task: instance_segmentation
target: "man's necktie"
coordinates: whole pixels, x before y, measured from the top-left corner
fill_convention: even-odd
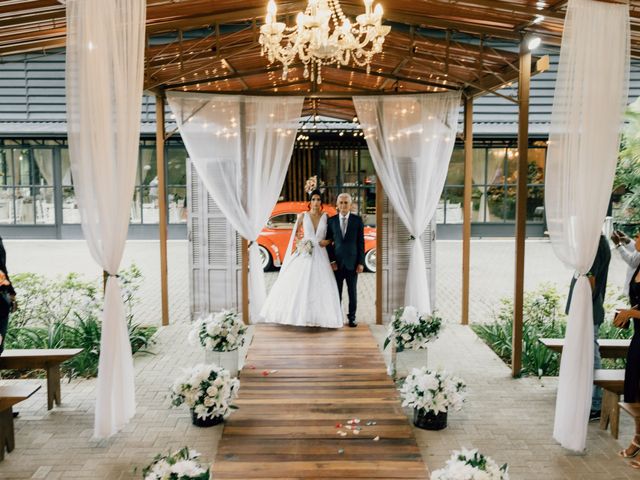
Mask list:
[[[345,237],[346,233],[346,223],[347,217],[343,216],[341,216],[341,230],[343,238]]]

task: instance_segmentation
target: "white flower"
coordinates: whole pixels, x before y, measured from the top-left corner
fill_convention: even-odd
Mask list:
[[[432,471],[431,480],[510,480],[505,466],[501,469],[490,457],[486,457],[476,450],[467,450],[463,448],[461,451],[454,451],[443,469]]]
[[[435,315],[428,315],[419,313],[415,307],[411,306],[395,309],[392,320],[389,326],[385,347],[392,342],[395,342],[398,351],[405,349],[417,349],[426,348],[427,343],[436,337],[441,327],[442,320]]]
[[[229,351],[236,350],[244,344],[244,337],[247,331],[247,327],[242,322],[239,315],[235,311],[229,310],[223,310],[214,314],[210,314],[206,318],[202,318],[195,322],[189,336],[190,342],[199,339],[201,344],[205,349],[213,351]]]
[[[438,412],[445,412],[451,409],[459,410],[464,402],[466,386],[460,378],[449,376],[445,371],[430,371],[425,367],[421,368],[414,368],[405,380],[400,389],[400,393],[403,400],[402,405],[416,409],[423,409],[427,411]]]
[[[198,417],[203,418],[218,416],[226,416],[230,413],[233,400],[236,398],[240,380],[231,377],[228,371],[217,365],[211,365],[199,364],[184,373],[184,376],[176,380],[171,388],[172,396],[172,405],[176,406],[184,404],[193,409]]]
[[[171,468],[171,472],[177,474],[179,478],[188,477],[192,477],[197,476],[202,474],[206,471],[202,468],[195,462],[191,460],[182,460],[175,463]]]
[[[208,479],[208,466],[201,466],[196,459],[199,455],[195,450],[191,450],[185,447],[167,455],[156,457],[153,463],[143,469],[144,480],[167,480],[174,479],[187,480],[199,478],[206,474]]]

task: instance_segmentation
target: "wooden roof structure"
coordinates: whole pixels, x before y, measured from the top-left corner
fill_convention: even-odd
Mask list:
[[[260,55],[259,30],[266,13],[266,0],[147,0],[147,36],[145,88],[152,91],[171,89],[183,91],[232,92],[247,94],[307,95],[304,114],[318,114],[347,119],[354,115],[350,95],[390,93],[431,92],[462,89],[467,96],[477,96],[509,84],[518,78],[518,44],[526,33],[539,35],[545,44],[560,45],[566,0],[381,0],[384,10],[384,23],[393,27],[384,44],[383,53],[374,57],[369,75],[362,66],[323,67],[323,83],[317,84],[304,77],[301,64],[291,68],[287,79],[282,79],[282,65],[271,64]],[[65,6],[61,0],[0,0],[0,62],[3,56],[64,47],[66,31]],[[631,0],[632,55],[640,57],[640,0]],[[279,0],[279,18],[293,24],[296,13],[306,7],[306,0]],[[345,15],[352,17],[364,11],[362,0],[341,0]],[[545,64],[534,57],[532,73],[545,69]]]
[[[477,96],[509,84],[518,78],[518,45],[525,34],[539,35],[545,44],[560,45],[566,0],[381,0],[384,10],[384,24],[392,26],[381,54],[374,56],[369,75],[362,66],[323,67],[323,82],[317,85],[304,77],[301,64],[291,68],[287,79],[283,79],[281,64],[271,64],[260,55],[259,30],[266,13],[266,0],[147,0],[147,36],[145,89],[156,92],[168,89],[184,91],[229,92],[248,94],[306,95],[305,112],[347,119],[354,115],[350,95],[390,93],[431,92],[462,89],[467,96]],[[62,0],[0,0],[0,62],[3,56],[64,47],[66,31],[65,7]],[[640,0],[630,0],[632,55],[640,57]],[[305,9],[307,0],[278,0],[279,18],[293,25],[296,12]],[[341,0],[341,6],[346,15],[352,17],[364,11],[362,0]],[[534,57],[532,73],[545,69],[545,64]]]

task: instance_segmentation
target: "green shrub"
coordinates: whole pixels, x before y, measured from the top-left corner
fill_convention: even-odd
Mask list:
[[[559,354],[553,352],[539,342],[539,338],[564,338],[566,329],[566,316],[564,312],[566,298],[558,293],[557,288],[550,284],[541,284],[534,292],[525,292],[523,307],[523,335],[522,374],[542,376],[559,375]],[[512,298],[502,298],[498,309],[493,315],[494,321],[488,324],[471,326],[477,335],[484,340],[505,363],[510,364],[512,351],[513,303]],[[631,337],[632,331],[619,329],[610,324],[615,308],[627,304],[617,288],[608,285],[605,303],[605,320],[599,331],[599,338],[626,338]],[[624,368],[624,359],[603,359],[603,368]]]
[[[102,279],[90,282],[72,273],[60,279],[53,280],[33,273],[12,275],[12,282],[17,292],[20,307],[18,311],[11,315],[5,346],[9,349],[26,348],[83,348],[82,353],[62,364],[63,373],[71,377],[76,376],[91,377],[97,374],[100,349],[102,299]],[[138,301],[137,294],[143,276],[137,266],[133,265],[119,273],[130,341],[133,353],[144,352],[153,342],[152,337],[156,331],[157,327],[143,327],[134,321],[133,308]],[[18,372],[9,372],[9,376],[25,375]],[[25,374],[33,376],[33,371]]]

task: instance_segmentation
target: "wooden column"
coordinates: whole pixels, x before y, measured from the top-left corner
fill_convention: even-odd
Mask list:
[[[465,97],[464,104],[464,149],[465,157],[464,180],[463,209],[463,236],[462,277],[462,294],[461,317],[461,322],[464,326],[469,324],[469,296],[470,274],[470,247],[471,225],[472,202],[473,158],[473,98],[469,97]]]
[[[241,238],[242,264],[242,275],[241,279],[242,297],[242,317],[244,324],[249,324],[249,286],[248,282],[249,266],[249,243],[245,238]]]
[[[156,155],[158,186],[159,229],[160,251],[160,271],[161,293],[162,326],[167,326],[169,322],[167,264],[167,224],[166,181],[164,152],[165,136],[165,119],[164,110],[165,106],[164,93],[156,96]]]
[[[383,324],[383,294],[383,264],[382,260],[383,246],[382,237],[385,233],[383,229],[383,217],[384,191],[379,177],[378,176],[376,186],[376,324],[381,325]]]
[[[242,187],[241,200],[243,208],[246,212],[248,200],[248,181],[246,147],[245,135],[246,129],[246,107],[244,101],[241,101],[239,107],[240,142],[241,150],[240,155],[242,174]],[[249,241],[243,237],[241,240],[242,264],[242,276],[241,280],[242,296],[242,318],[245,325],[250,324],[249,305]]]
[[[518,142],[518,166],[516,216],[516,227],[514,299],[514,314],[512,344],[512,376],[518,377],[521,371],[522,357],[523,315],[524,271],[527,204],[528,158],[529,97],[530,93],[531,61],[531,55],[523,38],[520,46],[519,77],[518,95],[519,109]]]

